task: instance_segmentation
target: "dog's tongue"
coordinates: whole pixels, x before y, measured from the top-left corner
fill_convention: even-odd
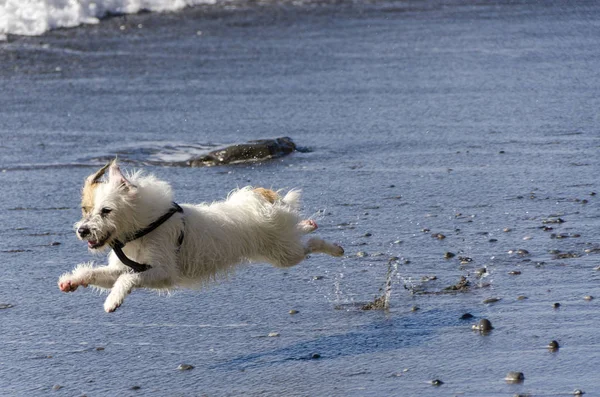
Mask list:
[[[97,241],[93,240],[88,240],[88,246],[91,247],[95,246],[97,243]]]

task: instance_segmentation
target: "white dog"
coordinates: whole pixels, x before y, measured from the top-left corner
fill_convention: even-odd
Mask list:
[[[114,160],[86,179],[82,194],[83,219],[75,225],[78,238],[87,241],[89,249],[94,252],[111,247],[108,266],[93,267],[91,263],[78,265],[72,272],[62,275],[57,283],[61,291],[68,292],[90,285],[111,290],[104,304],[105,311],[112,312],[118,308],[133,288],[168,289],[179,286],[192,286],[202,284],[231,269],[234,265],[246,262],[267,262],[279,267],[289,267],[300,263],[309,253],[324,253],[334,256],[343,256],[344,249],[316,237],[302,242],[302,235],[318,228],[313,221],[301,221],[298,214],[299,192],[291,189],[283,198],[272,190],[248,187],[236,190],[224,201],[197,205],[173,203],[170,185],[150,175],[143,175],[140,171],[125,177]],[[102,179],[108,169],[108,179]]]

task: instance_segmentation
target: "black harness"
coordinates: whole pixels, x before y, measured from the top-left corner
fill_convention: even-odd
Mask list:
[[[140,238],[148,234],[157,228],[169,219],[173,215],[178,212],[183,214],[183,210],[177,203],[173,202],[171,208],[166,213],[146,227],[146,228],[139,230],[123,242],[116,240],[111,244],[111,247],[121,262],[132,269],[136,274],[147,270],[151,268],[151,266],[147,264],[141,264],[130,259],[126,256],[122,249],[127,243]],[[184,237],[185,220],[184,225],[178,239],[178,246],[181,247]]]

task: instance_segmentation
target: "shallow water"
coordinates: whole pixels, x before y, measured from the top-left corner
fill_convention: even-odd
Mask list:
[[[599,394],[598,299],[584,301],[586,295],[600,297],[598,243],[598,133],[600,8],[593,2],[567,7],[560,2],[387,2],[346,4],[310,3],[299,6],[272,4],[193,8],[171,14],[145,14],[105,20],[99,25],[56,31],[34,38],[11,37],[0,48],[0,182],[0,302],[14,305],[0,311],[0,395],[103,395],[432,396],[567,395],[578,387],[591,396]],[[341,259],[316,255],[286,271],[259,264],[242,267],[230,278],[201,291],[178,291],[170,296],[135,290],[115,314],[102,312],[103,297],[89,289],[63,295],[56,286],[57,277],[81,262],[105,258],[91,256],[73,234],[82,180],[109,155],[126,152],[141,164],[148,149],[197,148],[284,135],[313,150],[258,164],[206,168],[144,167],[172,183],[178,202],[212,201],[224,197],[233,187],[247,185],[304,189],[304,213],[319,222],[319,236],[342,243],[348,255]],[[358,307],[383,293],[391,257],[398,270],[393,274],[389,311],[362,311]],[[437,294],[466,275],[473,285],[467,293]],[[480,318],[488,318],[496,329],[484,336],[470,329]],[[507,384],[503,379],[510,370],[524,372],[524,384]],[[562,347],[553,354],[544,347],[555,338]],[[575,258],[557,259],[551,250],[576,254]],[[488,275],[479,280],[475,271],[486,266]],[[176,370],[183,363],[196,367],[190,371]],[[445,383],[437,388],[428,383],[435,378]],[[459,320],[466,311],[476,316],[470,320]],[[494,304],[481,303],[489,297],[501,298]],[[565,223],[543,223],[560,217]],[[525,249],[528,256],[508,252]],[[473,258],[461,265],[459,256]],[[458,254],[444,260],[446,251]]]

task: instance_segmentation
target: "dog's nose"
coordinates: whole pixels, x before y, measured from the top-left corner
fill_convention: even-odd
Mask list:
[[[82,226],[78,228],[77,231],[80,237],[84,238],[90,234],[90,229],[86,226]]]

